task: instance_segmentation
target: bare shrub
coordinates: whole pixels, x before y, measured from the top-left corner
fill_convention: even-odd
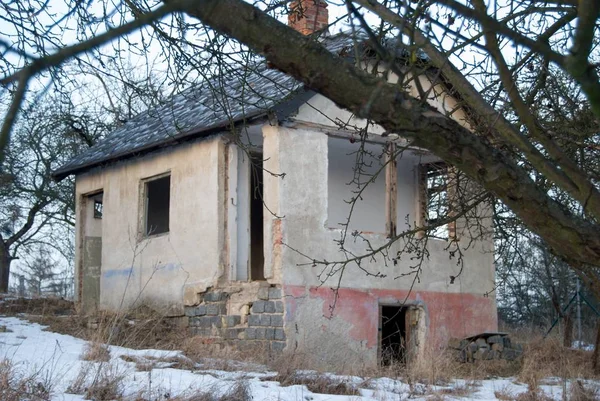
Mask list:
[[[569,400],[574,401],[596,401],[600,400],[600,389],[596,386],[588,385],[586,386],[581,380],[577,380],[571,383],[569,394]]]
[[[85,390],[84,397],[92,401],[99,401],[120,400],[123,396],[123,384],[124,376],[116,372],[112,367],[105,365],[97,372],[92,382]]]
[[[84,394],[87,389],[87,382],[90,375],[90,371],[94,366],[91,364],[84,364],[78,373],[76,377],[69,385],[66,390],[66,393],[71,394],[75,394],[80,395]]]
[[[11,361],[5,359],[0,362],[0,399],[4,401],[19,401],[23,400],[34,401],[49,401],[51,398],[51,382],[39,380],[37,373],[26,375],[17,372]]]
[[[96,364],[90,363],[84,365],[74,380],[67,388],[66,393],[82,395],[88,400],[95,401],[122,400],[123,392],[123,382],[126,376],[119,373],[114,366],[104,363]]]

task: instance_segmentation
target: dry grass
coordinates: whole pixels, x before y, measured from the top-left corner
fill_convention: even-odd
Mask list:
[[[81,359],[85,361],[106,362],[110,361],[110,351],[107,345],[97,342],[89,342],[86,347],[82,355]]]
[[[119,400],[123,398],[122,378],[102,377],[100,379],[88,387],[83,395],[86,399],[94,401],[104,401]]]
[[[225,343],[217,339],[210,339],[194,336],[185,339],[180,349],[189,360],[197,365],[196,368],[229,371],[265,371],[267,368],[266,364],[275,359],[266,347],[260,344],[248,346],[244,349],[229,346]]]
[[[221,393],[218,388],[203,392],[197,392],[193,395],[179,396],[167,399],[170,401],[251,401],[252,399],[251,394],[246,381],[241,380],[236,382],[228,392]],[[134,401],[150,401],[144,398],[139,398]]]
[[[494,392],[495,397],[499,400],[504,401],[511,401],[515,399],[515,396],[513,392],[508,389],[508,387],[506,387],[501,389]]]
[[[25,314],[27,319],[40,324],[48,326],[49,331],[65,334],[91,341],[101,342],[136,349],[150,348],[165,349],[180,349],[187,337],[187,332],[176,325],[176,321],[146,307],[139,307],[126,313],[119,314],[107,312],[101,312],[93,316],[82,316],[77,314],[73,302],[54,298],[24,299],[6,301],[4,304],[0,304],[0,314],[15,315]]]
[[[467,397],[471,395],[474,391],[477,386],[476,381],[469,381],[471,382],[466,382],[462,384],[455,384],[450,387],[441,389],[436,391],[436,393],[446,396],[452,396],[453,398],[460,397]]]
[[[519,380],[535,388],[543,378],[552,376],[564,378],[593,378],[592,359],[592,353],[588,351],[576,350],[563,347],[560,340],[555,337],[550,337],[546,339],[536,338],[524,346],[524,355],[522,363],[522,367],[517,376]]]
[[[23,400],[34,401],[49,401],[51,398],[51,384],[47,380],[43,380],[35,373],[28,375],[24,375],[17,371],[12,363],[5,359],[0,362],[0,400],[5,401],[19,401]]]
[[[134,356],[128,355],[123,355],[119,358],[127,362],[135,363],[137,371],[143,371],[145,372],[150,371],[156,367],[159,362],[152,358],[142,358]]]
[[[189,337],[186,330],[176,325],[175,321],[147,308],[141,307],[125,314],[102,313],[92,317],[82,317],[77,315],[72,303],[61,299],[46,298],[25,300],[6,300],[0,306],[0,313],[11,315],[26,313],[33,315],[29,319],[49,326],[49,330],[85,339],[90,342],[81,359],[92,361],[109,361],[110,355],[106,343],[132,348],[181,349],[185,356],[164,359],[122,357],[134,363],[139,371],[149,371],[159,363],[167,363],[170,367],[190,370],[209,369],[232,371],[265,371],[270,369],[279,373],[273,378],[280,381],[282,385],[304,384],[313,392],[332,394],[357,395],[357,389],[353,384],[341,382],[323,374],[307,375],[299,372],[314,368],[314,356],[299,353],[271,354],[268,349],[257,346],[242,350],[230,347],[223,341],[198,337]],[[366,364],[327,366],[326,371],[352,374],[364,377],[400,377],[414,389],[426,388],[426,394],[435,397],[458,397],[472,389],[455,389],[455,395],[440,391],[427,393],[433,385],[444,385],[457,378],[479,380],[494,377],[516,377],[533,389],[519,396],[498,392],[497,397],[502,399],[543,400],[544,395],[537,390],[543,378],[551,376],[562,378],[592,378],[591,353],[563,348],[559,336],[542,339],[538,332],[522,330],[510,335],[513,341],[524,345],[524,357],[515,361],[496,360],[471,363],[461,363],[455,360],[452,354],[433,350],[425,350],[421,359],[407,365],[397,365],[386,367],[365,368]],[[597,398],[597,393],[585,387],[573,387],[571,399],[585,401]],[[100,400],[105,393],[110,395],[114,379],[99,381],[95,387],[94,396]],[[180,400],[211,400],[215,398],[184,398]],[[193,397],[215,397],[201,394]],[[0,394],[0,399],[11,399]]]
[[[284,387],[294,385],[303,385],[307,387],[309,391],[320,394],[343,395],[358,396],[360,394],[356,385],[326,374],[314,372],[305,372],[296,371],[283,375],[279,373],[275,376],[267,379],[277,381]]]
[[[65,316],[77,314],[73,302],[61,298],[51,297],[45,297],[43,298],[34,298],[30,299],[26,298],[15,298],[3,299],[3,301],[0,305],[0,314],[10,316],[15,316],[23,314],[45,316]]]
[[[308,390],[314,393],[355,396],[360,395],[358,388],[366,384],[357,385],[350,382],[344,378],[340,378],[329,374],[321,373],[314,371],[307,371],[311,367],[308,363],[309,357],[301,353],[283,353],[269,360],[269,368],[277,373],[273,376],[263,379],[271,381],[278,381],[281,386],[302,385],[306,386]]]
[[[572,401],[600,401],[600,389],[596,386],[588,385],[586,386],[581,380],[577,380],[572,382],[569,390],[569,395],[568,399]]]
[[[81,370],[67,389],[67,393],[82,395],[88,400],[95,401],[123,400],[123,393],[125,376],[118,373],[112,365],[108,364],[102,364],[98,365],[90,364],[86,364]]]

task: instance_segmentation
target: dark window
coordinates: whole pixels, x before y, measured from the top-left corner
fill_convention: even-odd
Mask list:
[[[102,219],[103,213],[103,205],[102,200],[99,200],[95,199],[94,202],[94,210],[93,217],[97,219]]]
[[[440,222],[440,220],[448,218],[448,169],[446,164],[442,163],[431,163],[425,165],[425,193],[426,197],[425,202],[425,218],[427,226],[434,226]],[[448,226],[445,224],[431,229],[429,235],[436,238],[444,239],[448,239]]]
[[[146,218],[145,235],[154,235],[164,233],[169,231],[170,188],[170,176],[166,176],[158,179],[147,181],[145,185],[146,201]]]

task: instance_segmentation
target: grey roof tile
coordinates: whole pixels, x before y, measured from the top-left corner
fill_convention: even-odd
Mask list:
[[[53,173],[54,177],[59,180],[71,174],[81,172],[104,163],[137,154],[173,143],[180,139],[219,129],[224,129],[232,123],[240,122],[247,118],[263,115],[281,102],[291,97],[300,90],[302,84],[286,74],[267,67],[264,60],[241,68],[235,68],[227,73],[204,81],[198,85],[190,88],[173,97],[165,104],[148,110],[132,118],[96,144],[74,158]],[[323,44],[332,52],[339,55],[352,55],[351,49],[355,42],[350,35],[343,33],[323,39]]]

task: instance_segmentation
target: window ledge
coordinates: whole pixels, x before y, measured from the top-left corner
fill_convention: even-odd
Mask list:
[[[167,232],[156,234],[147,235],[143,235],[140,242],[142,241],[149,240],[166,236],[169,236],[170,232],[171,231],[167,231]]]

